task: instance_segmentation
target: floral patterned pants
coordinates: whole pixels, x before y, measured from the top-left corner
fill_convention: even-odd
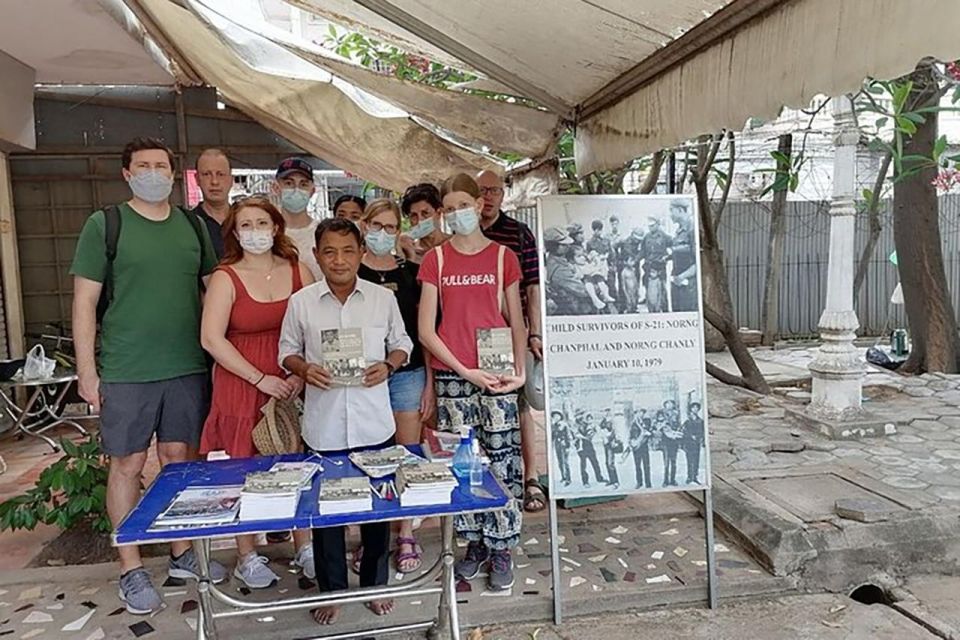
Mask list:
[[[505,510],[459,516],[455,520],[455,527],[459,536],[471,541],[482,541],[491,550],[511,549],[519,543],[522,520],[523,477],[519,420],[518,396],[516,392],[498,395],[490,394],[451,372],[435,371],[435,379],[438,413],[438,429],[442,431],[457,431],[464,426],[472,427],[491,462],[491,470],[504,484],[514,497]]]

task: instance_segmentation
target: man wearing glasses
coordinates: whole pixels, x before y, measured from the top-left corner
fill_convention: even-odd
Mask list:
[[[484,202],[481,218],[483,233],[491,240],[505,246],[516,254],[521,266],[521,300],[528,331],[528,347],[538,361],[542,359],[542,338],[540,328],[540,291],[538,254],[535,237],[527,225],[505,214],[501,209],[504,196],[504,184],[502,178],[492,171],[483,171],[476,177]],[[522,454],[524,465],[524,509],[528,512],[538,512],[546,507],[545,493],[539,483],[536,465],[536,431],[530,407],[521,389],[519,398]]]

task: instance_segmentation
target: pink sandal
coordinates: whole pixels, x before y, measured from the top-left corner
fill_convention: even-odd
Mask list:
[[[398,571],[404,574],[408,574],[413,572],[419,570],[422,565],[422,548],[413,537],[397,537],[396,541],[397,547],[395,555],[395,564]],[[411,568],[404,571],[401,567],[401,563],[411,560],[415,560],[415,565]],[[409,552],[401,552],[400,547],[404,545],[410,546],[413,550]]]

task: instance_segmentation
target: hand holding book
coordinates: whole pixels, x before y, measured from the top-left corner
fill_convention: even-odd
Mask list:
[[[303,372],[303,377],[306,383],[324,390],[328,390],[331,386],[333,382],[333,378],[330,372],[320,364],[308,363]]]

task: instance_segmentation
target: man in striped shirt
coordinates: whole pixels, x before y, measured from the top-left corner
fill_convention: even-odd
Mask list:
[[[541,307],[538,254],[535,237],[527,225],[507,215],[500,209],[504,195],[504,184],[502,178],[492,171],[483,171],[476,177],[484,202],[481,218],[481,225],[484,235],[493,241],[505,246],[516,254],[521,266],[520,294],[528,332],[528,347],[538,360],[542,359],[542,344],[540,311]],[[524,465],[524,509],[529,512],[541,511],[546,506],[545,495],[539,483],[536,465],[536,431],[530,407],[521,391],[520,397],[521,413],[520,418],[522,454]]]

